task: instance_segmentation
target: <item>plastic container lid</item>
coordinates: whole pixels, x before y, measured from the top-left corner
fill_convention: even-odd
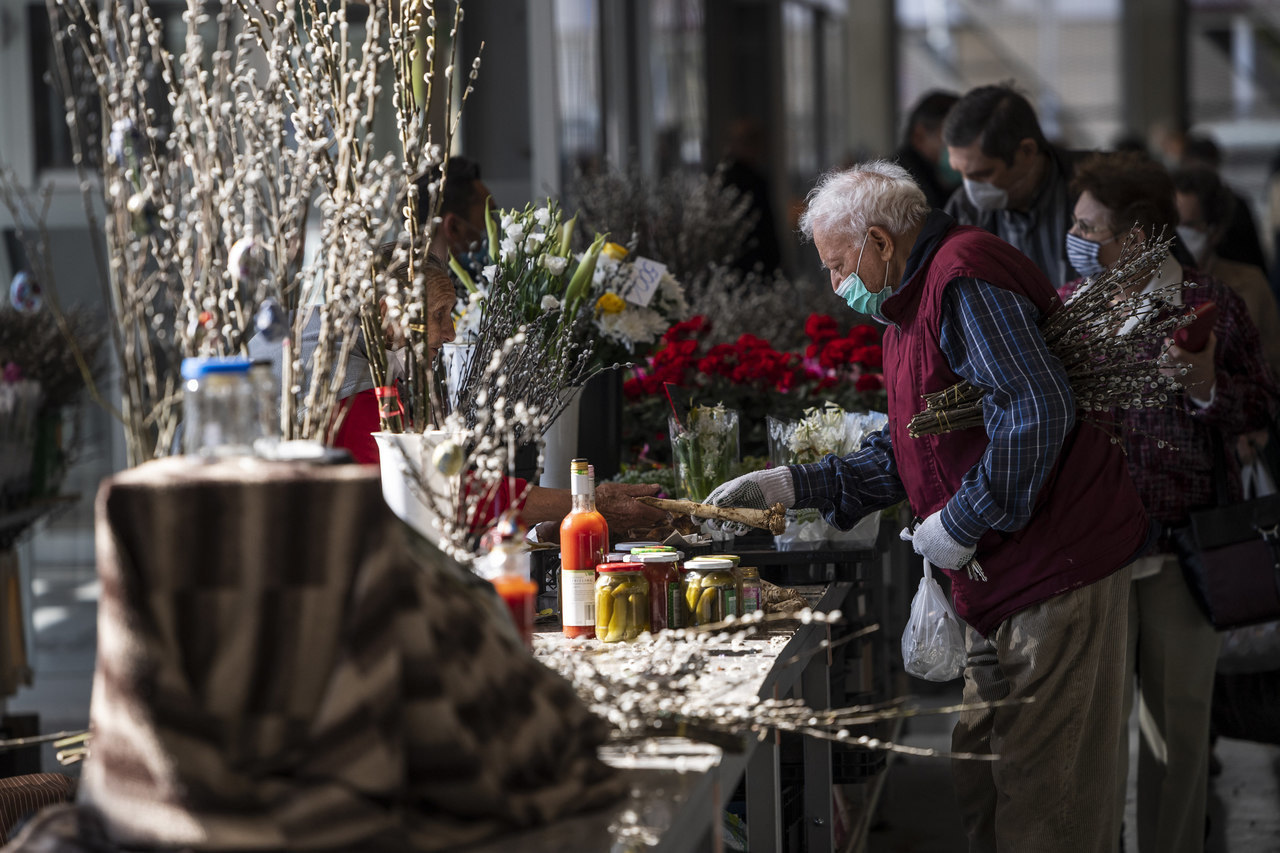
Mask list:
[[[615,547],[615,551],[629,552],[637,548],[661,546],[660,542],[644,540],[645,541],[638,541],[620,542]]]
[[[211,374],[247,373],[253,365],[252,359],[237,357],[203,357],[199,358],[186,358],[182,361],[181,370],[182,379],[197,379]]]
[[[688,561],[683,565],[686,570],[708,571],[723,570],[729,570],[734,567],[734,563],[729,559],[717,557],[700,557]]]
[[[626,556],[626,561],[632,564],[639,563],[670,563],[678,561],[683,556],[678,552],[665,552],[659,553],[655,552],[641,553],[633,553]]]
[[[639,569],[634,563],[603,563],[596,566],[596,571],[601,573],[620,572],[634,572]]]

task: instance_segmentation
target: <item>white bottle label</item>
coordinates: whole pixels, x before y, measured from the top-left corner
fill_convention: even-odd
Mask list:
[[[562,624],[567,627],[594,627],[596,622],[595,585],[595,570],[573,571],[561,570],[561,580]]]

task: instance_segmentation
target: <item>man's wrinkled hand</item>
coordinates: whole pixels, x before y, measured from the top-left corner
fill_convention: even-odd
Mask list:
[[[649,529],[670,523],[671,513],[637,502],[634,498],[642,496],[656,496],[660,486],[656,484],[627,484],[604,481],[596,486],[596,506],[607,522],[611,532],[621,533],[630,530]]]

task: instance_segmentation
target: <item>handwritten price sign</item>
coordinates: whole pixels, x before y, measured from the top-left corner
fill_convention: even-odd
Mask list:
[[[659,288],[660,281],[667,268],[664,264],[642,257],[636,257],[631,266],[631,273],[630,280],[622,289],[621,294],[626,301],[644,307],[648,306]]]

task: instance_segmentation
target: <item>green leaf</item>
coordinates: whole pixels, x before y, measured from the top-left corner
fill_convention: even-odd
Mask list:
[[[460,263],[454,255],[450,251],[448,263],[449,267],[463,284],[468,293],[477,293],[477,288],[467,270]]]

